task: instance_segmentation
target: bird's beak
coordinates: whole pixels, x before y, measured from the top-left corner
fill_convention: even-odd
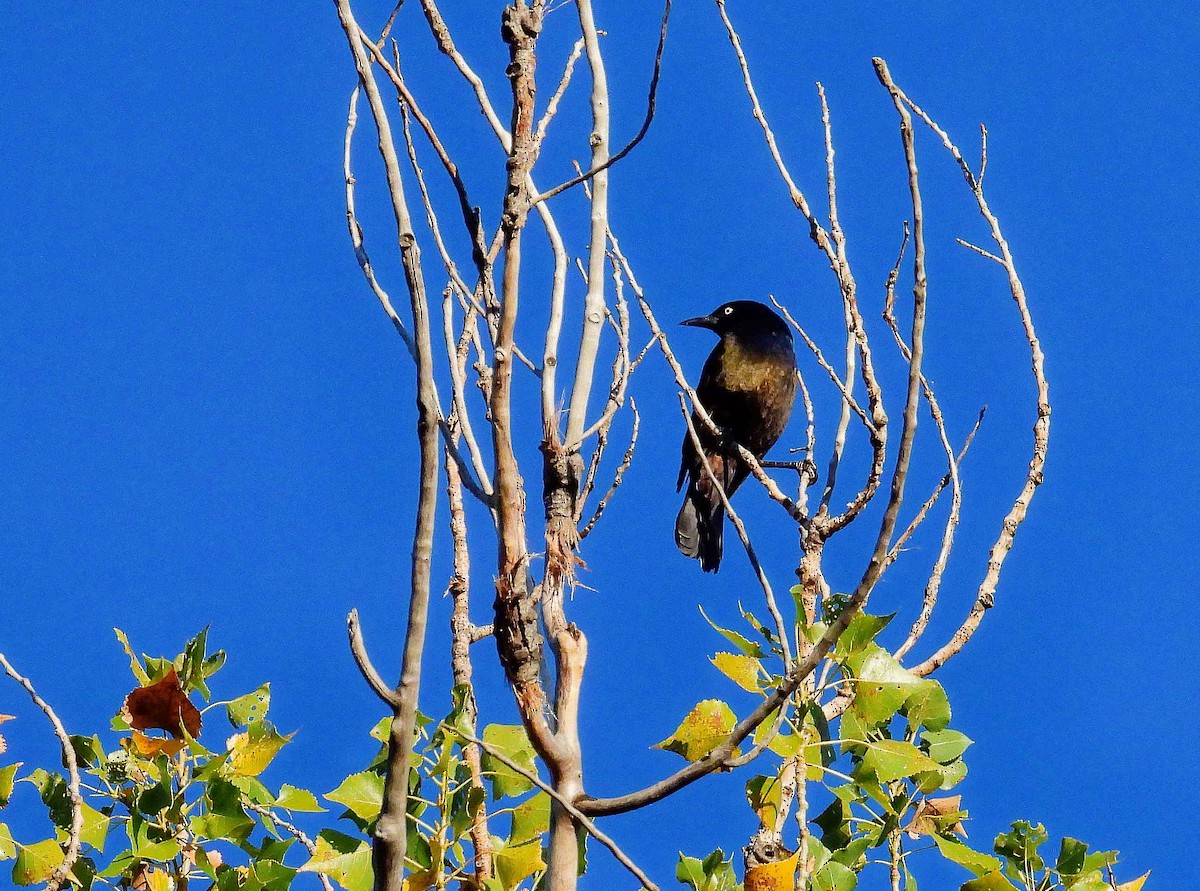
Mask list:
[[[716,326],[716,320],[712,315],[692,318],[682,321],[680,324],[684,326],[698,327],[711,330],[715,330]]]

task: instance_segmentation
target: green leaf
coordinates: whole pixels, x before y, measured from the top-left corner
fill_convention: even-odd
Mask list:
[[[348,777],[334,790],[323,795],[325,799],[345,805],[356,816],[368,821],[375,819],[380,814],[385,778],[373,772],[361,772]]]
[[[1079,872],[1088,872],[1102,869],[1108,866],[1115,865],[1118,861],[1118,852],[1114,851],[1095,851],[1085,857],[1082,868]]]
[[[943,857],[963,867],[977,876],[981,876],[999,869],[1000,864],[997,859],[989,855],[979,852],[956,840],[943,837],[939,835],[933,835],[932,837]]]
[[[750,779],[746,784],[746,794],[747,800],[752,810],[759,818],[761,823],[766,826],[774,826],[781,805],[782,785],[779,776],[766,776],[760,775]]]
[[[111,822],[111,817],[96,810],[84,802],[81,806],[83,818],[82,832],[80,837],[82,842],[91,846],[98,851],[103,851],[105,841]]]
[[[726,676],[743,689],[753,693],[758,692],[762,686],[760,680],[761,662],[756,658],[742,654],[735,654],[724,652],[719,652],[711,658],[712,663]]]
[[[326,810],[319,805],[313,793],[284,783],[275,801],[275,806],[286,810],[300,812],[322,812]]]
[[[968,772],[967,765],[961,760],[957,760],[943,767],[941,771],[942,779],[940,784],[937,788],[947,790],[952,788],[964,779]]]
[[[937,770],[939,766],[910,743],[897,740],[883,740],[871,743],[856,774],[860,773],[874,775],[882,784],[914,775],[924,771]]]
[[[944,730],[948,725],[951,717],[951,708],[944,689],[936,680],[926,679],[909,695],[904,708],[910,730],[915,730],[920,726],[932,731]]]
[[[143,667],[140,661],[134,653],[126,635],[120,628],[113,628],[114,631],[125,652],[130,660],[130,667],[133,674],[141,686],[147,686],[151,683],[151,679]]]
[[[676,870],[677,880],[697,891],[734,891],[739,887],[732,866],[732,859],[726,860],[722,849],[717,849],[702,860],[685,855],[681,851]]]
[[[1038,872],[1044,869],[1045,865],[1037,849],[1049,839],[1043,824],[1032,824],[1027,821],[1013,822],[1011,831],[997,836],[994,843],[994,851],[1012,863],[1017,870],[1023,872],[1027,870]]]
[[[295,733],[282,736],[269,724],[258,722],[250,725],[249,729],[230,738],[229,746],[230,758],[230,769],[235,776],[257,776],[266,768],[278,753],[293,737]]]
[[[836,661],[842,661],[847,657],[863,650],[869,645],[873,643],[876,637],[892,620],[895,614],[884,616],[875,616],[859,612],[850,622],[838,640],[835,646],[833,655]]]
[[[812,878],[812,891],[853,891],[857,884],[857,878],[854,872],[842,864],[832,860],[821,867]]]
[[[908,699],[924,682],[903,667],[888,653],[876,644],[868,643],[864,649],[847,656],[845,665],[855,678],[854,687],[855,699],[851,707],[868,726],[878,726],[889,721]]]
[[[86,737],[73,734],[70,738],[73,750],[80,765],[90,767],[104,763],[106,759],[103,746],[98,736]]]
[[[47,881],[51,875],[64,861],[64,853],[56,840],[48,839],[31,845],[19,847],[12,873],[13,882],[17,885],[26,886]]]
[[[17,762],[0,769],[0,808],[6,807],[10,800],[14,786],[16,772],[24,762]]]
[[[1084,871],[1084,866],[1088,845],[1071,837],[1064,837],[1061,841],[1059,854],[1056,861],[1055,869],[1065,880],[1078,875]]]
[[[849,803],[841,798],[835,798],[828,807],[813,819],[813,823],[822,830],[821,843],[831,852],[845,848],[852,841],[852,830],[850,825],[851,811]]]
[[[17,847],[10,830],[6,824],[0,823],[0,860],[4,860],[11,859],[16,856]]]
[[[670,736],[652,747],[677,753],[690,762],[695,762],[707,755],[724,742],[737,722],[737,718],[727,704],[720,700],[710,699],[698,703]]]
[[[233,700],[226,706],[227,715],[231,724],[236,727],[246,726],[264,719],[268,711],[270,703],[270,683],[265,683],[254,691]]]
[[[719,626],[705,613],[704,609],[700,606],[700,611],[703,617],[710,625],[714,629],[724,637],[745,655],[757,658],[765,658],[768,654],[760,645],[751,641],[739,633]]]
[[[1000,871],[993,871],[970,881],[962,885],[959,891],[1015,891],[1015,888]]]
[[[505,888],[514,888],[525,879],[541,870],[545,869],[546,865],[542,857],[542,847],[539,838],[525,843],[506,845],[492,853],[497,873]]]
[[[771,647],[773,652],[781,651],[777,644],[778,637],[777,633],[768,628],[751,612],[745,609],[739,600],[738,608],[741,615],[759,634],[763,636]]]
[[[207,626],[185,644],[179,667],[179,674],[181,685],[185,691],[196,690],[207,700],[211,699],[211,695],[205,682],[205,666],[208,628]]]
[[[513,810],[508,844],[517,845],[540,838],[549,828],[551,798],[544,792],[539,792]]]
[[[970,738],[958,731],[952,730],[943,730],[939,731],[927,731],[923,734],[924,744],[930,758],[941,764],[948,764],[958,759],[973,742]]]
[[[523,727],[519,725],[490,724],[485,727],[481,739],[491,748],[497,751],[532,774],[536,774],[535,753]],[[521,795],[533,788],[533,784],[519,773],[492,756],[485,750],[481,757],[484,771],[491,776],[493,801],[508,796]]]
[[[374,883],[370,848],[366,842],[329,830],[323,830],[317,838],[315,851],[307,862],[300,867],[297,872],[313,872],[327,875],[348,891],[372,891]]]

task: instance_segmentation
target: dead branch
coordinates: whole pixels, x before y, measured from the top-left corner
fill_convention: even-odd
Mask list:
[[[437,495],[438,441],[440,406],[434,385],[433,364],[428,308],[419,248],[412,228],[397,155],[386,110],[363,42],[363,34],[355,19],[348,0],[337,0],[338,16],[350,46],[358,76],[369,101],[377,132],[379,149],[384,165],[412,313],[417,373],[418,436],[420,453],[420,485],[412,554],[411,587],[403,661],[396,693],[399,699],[389,737],[389,759],[381,812],[375,831],[372,852],[377,888],[398,891],[403,887],[407,837],[406,822],[409,760],[413,744],[430,589],[430,574]]]
[[[71,822],[63,860],[54,870],[47,882],[47,891],[55,891],[70,880],[73,868],[79,856],[83,826],[81,782],[76,754],[70,738],[61,720],[51,706],[39,695],[29,679],[16,671],[4,654],[0,652],[0,662],[7,675],[23,687],[36,705],[48,718],[60,745],[64,763],[68,771],[67,788],[71,812]]]
[[[451,728],[455,733],[471,743],[480,747],[492,757],[523,777],[548,795],[588,832],[593,837],[607,848],[622,865],[633,874],[647,891],[658,891],[658,888],[645,874],[620,848],[613,840],[599,829],[593,821],[570,800],[557,791],[554,787],[546,783],[538,776],[482,740],[469,735],[456,728]]]

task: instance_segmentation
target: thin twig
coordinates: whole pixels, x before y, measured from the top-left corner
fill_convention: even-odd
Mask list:
[[[575,43],[573,49],[566,62],[562,76],[558,85],[547,104],[546,108],[536,127],[536,138],[540,143],[544,140],[549,125],[557,112],[559,104],[565,93],[572,78],[575,65],[584,49],[584,41],[581,37]]]
[[[659,891],[658,887],[645,874],[621,849],[612,839],[597,827],[595,823],[572,803],[534,773],[528,770],[488,743],[469,734],[456,727],[450,727],[451,731],[471,743],[477,745],[495,759],[524,778],[552,798],[572,816],[589,834],[606,847],[623,866],[633,874],[647,891]]]
[[[885,64],[877,59],[874,64],[882,82],[935,133],[958,164],[999,251],[998,260],[1006,271],[1011,294],[1017,309],[1030,352],[1032,373],[1037,396],[1037,415],[1033,427],[1033,440],[1027,474],[1021,489],[1001,525],[1001,532],[990,549],[987,570],[977,592],[976,600],[963,623],[944,646],[912,670],[919,676],[927,676],[959,652],[976,631],[985,613],[994,605],[995,593],[1004,564],[1038,486],[1042,483],[1049,437],[1051,410],[1048,385],[1044,369],[1044,356],[1036,332],[1023,285],[1017,273],[1015,262],[998,220],[988,204],[979,179],[973,174],[959,150],[946,132],[893,82]]]
[[[722,482],[715,473],[693,422],[684,394],[679,393],[680,406],[695,453],[700,457],[705,471],[742,543],[752,567],[763,591],[766,604],[774,620],[783,652],[785,671],[790,671],[792,664],[792,657],[787,629],[778,607],[770,581],[761,565],[744,524],[731,503]]]
[[[367,683],[380,699],[390,708],[394,709],[399,707],[399,698],[393,689],[382,677],[374,666],[365,645],[357,609],[352,609],[347,617],[347,626],[350,648],[356,664]]]
[[[243,798],[243,803],[251,810],[267,818],[288,832],[301,843],[311,856],[316,854],[317,845],[305,832],[294,824],[280,816],[267,807]],[[325,891],[335,891],[328,876],[323,873],[316,873]]]
[[[81,781],[76,754],[70,738],[61,720],[51,706],[39,695],[29,679],[16,671],[4,654],[0,652],[0,662],[7,675],[23,687],[30,696],[35,705],[47,716],[60,745],[64,763],[68,771],[67,788],[71,812],[71,822],[63,862],[56,867],[47,881],[47,891],[55,891],[67,881],[79,856],[83,826],[83,799],[80,791]]]
[[[687,394],[695,412],[707,429],[719,435],[720,430],[698,399],[672,349],[642,289],[638,283],[629,262],[622,252],[618,241],[610,230],[608,236],[614,256],[619,260],[653,336],[673,372],[677,385]],[[758,459],[745,447],[735,443],[739,457],[745,462],[751,473],[764,487],[771,498],[782,506],[795,521],[803,523],[806,518],[794,501],[783,492],[775,481],[763,469]]]
[[[631,465],[638,438],[640,425],[640,417],[635,400],[631,397],[629,401],[633,417],[630,441],[620,463],[615,471],[612,483],[607,491],[598,504],[590,520],[580,531],[579,536],[581,541],[589,535],[602,515],[612,497],[622,482],[625,473]],[[585,499],[589,490],[585,489],[583,495]]]
[[[595,179],[628,155],[646,137],[654,118],[656,110],[657,93],[666,41],[668,23],[672,6],[672,0],[665,0],[660,26],[660,31],[648,93],[646,115],[642,125],[637,134],[617,153],[598,162],[593,154],[593,165],[591,169],[547,191],[537,195],[530,202],[535,205],[540,205],[555,196],[575,186]]]

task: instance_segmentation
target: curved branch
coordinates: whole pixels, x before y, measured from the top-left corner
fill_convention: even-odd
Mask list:
[[[598,176],[627,156],[646,137],[654,118],[656,110],[657,92],[666,40],[668,23],[672,6],[672,0],[666,0],[660,26],[660,31],[652,75],[648,91],[647,110],[642,126],[632,140],[614,155],[598,163],[594,154],[592,168],[561,184],[532,198],[531,204],[538,205],[563,192]]]
[[[47,882],[47,891],[57,891],[69,878],[74,865],[79,856],[83,827],[82,796],[80,791],[81,783],[76,754],[66,729],[53,709],[36,691],[29,679],[19,674],[4,655],[0,652],[0,663],[8,675],[25,689],[34,703],[47,717],[59,742],[68,774],[67,788],[71,811],[71,824],[63,862],[55,868]]]

